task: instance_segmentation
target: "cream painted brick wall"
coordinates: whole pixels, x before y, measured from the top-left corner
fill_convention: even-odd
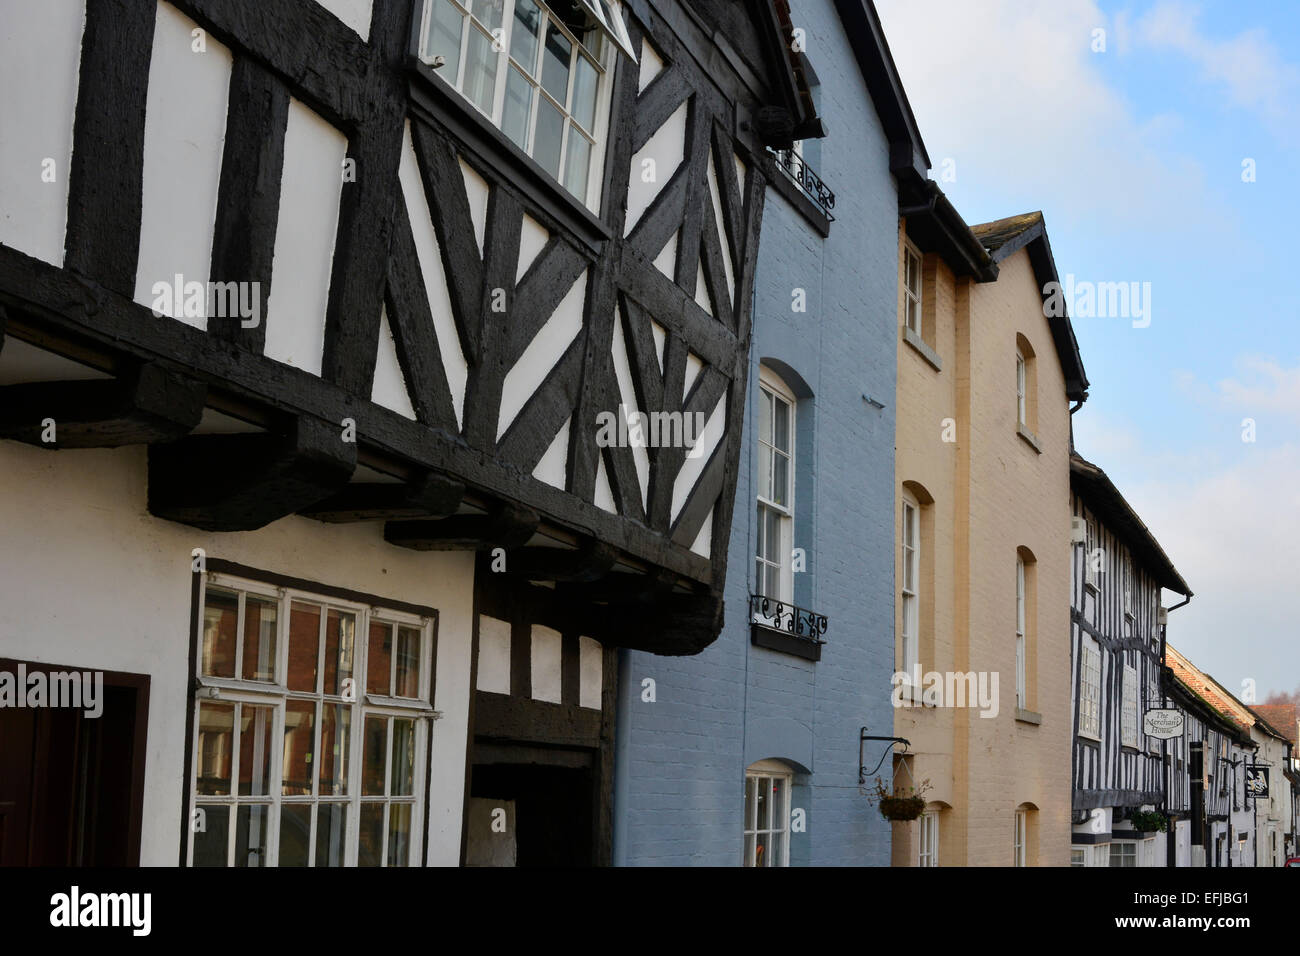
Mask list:
[[[930,562],[922,556],[921,669],[993,671],[999,674],[998,717],[980,718],[977,710],[903,708],[895,711],[895,733],[912,741],[914,780],[931,782],[927,798],[943,809],[939,857],[944,864],[1010,865],[1016,807],[1026,803],[1038,808],[1030,841],[1039,865],[1068,865],[1070,793],[1069,736],[1069,416],[1064,381],[1026,251],[1004,260],[998,281],[981,284],[958,278],[935,256],[926,256],[923,271],[923,338],[940,355],[940,371],[902,340],[903,226],[900,230],[899,357],[896,448],[896,495],[910,482],[923,487],[933,499],[924,547],[934,552]],[[1040,726],[1016,720],[1015,655],[1015,565],[1018,546],[1030,549],[1036,560],[1037,600],[1029,681],[1030,709],[1043,716]],[[1041,454],[1016,434],[1015,350],[1017,332],[1025,336],[1033,350],[1037,372],[1037,435]],[[918,827],[895,825],[894,864],[914,865],[918,847]],[[940,440],[945,418],[956,420],[957,443]],[[901,665],[901,601],[896,600],[896,658]],[[901,503],[895,512],[896,542],[901,539]],[[963,454],[969,469],[968,486],[962,496]],[[895,546],[896,580],[901,580],[901,549]],[[925,626],[927,607],[932,608],[932,625]]]

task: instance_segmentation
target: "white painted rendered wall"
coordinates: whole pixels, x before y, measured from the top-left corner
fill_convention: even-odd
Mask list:
[[[420,553],[385,544],[380,522],[336,526],[291,516],[256,532],[213,534],[154,518],[146,510],[146,448],[48,451],[3,440],[0,444],[0,521],[5,545],[0,548],[0,657],[143,674],[151,676],[141,850],[141,864],[176,866],[181,831],[191,612],[191,549],[201,547],[211,557],[395,600],[434,606],[439,612],[435,706],[444,716],[434,723],[427,841],[432,865],[456,865],[459,861],[469,694],[474,556],[469,553]]]

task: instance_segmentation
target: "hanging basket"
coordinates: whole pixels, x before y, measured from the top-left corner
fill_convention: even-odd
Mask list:
[[[898,796],[891,795],[879,797],[879,809],[884,819],[897,822],[917,820],[923,813],[926,805],[925,799],[920,796]]]

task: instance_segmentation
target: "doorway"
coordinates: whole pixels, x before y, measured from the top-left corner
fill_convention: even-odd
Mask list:
[[[103,672],[102,714],[89,718],[83,709],[56,707],[0,707],[0,866],[137,866],[139,862],[149,676]],[[23,662],[24,673],[85,672],[89,669]],[[0,659],[0,670],[17,676],[20,662]]]

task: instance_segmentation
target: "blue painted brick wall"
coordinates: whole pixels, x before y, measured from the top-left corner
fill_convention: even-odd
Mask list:
[[[820,84],[817,98],[829,135],[808,151],[810,162],[836,194],[835,220],[825,241],[783,197],[769,189],[763,223],[754,301],[754,331],[745,434],[725,589],[726,621],[717,641],[696,657],[672,658],[626,651],[621,659],[615,797],[615,863],[628,865],[736,865],[741,861],[744,770],[752,761],[775,757],[807,766],[796,778],[792,804],[807,811],[807,833],[792,835],[791,865],[889,865],[889,828],[857,788],[859,728],[886,735],[893,733],[888,681],[893,668],[894,408],[897,329],[897,191],[888,167],[888,145],[831,0],[793,0],[794,23],[806,31],[808,54]],[[807,550],[808,571],[796,577],[796,602],[828,616],[830,624],[820,663],[814,663],[751,646],[746,609],[754,578],[754,481],[758,364],[776,359],[797,372],[814,394],[798,408],[795,546]],[[807,312],[792,312],[792,289],[807,291]],[[642,679],[656,680],[656,702],[641,702]],[[887,403],[883,411],[866,404],[863,392]]]

